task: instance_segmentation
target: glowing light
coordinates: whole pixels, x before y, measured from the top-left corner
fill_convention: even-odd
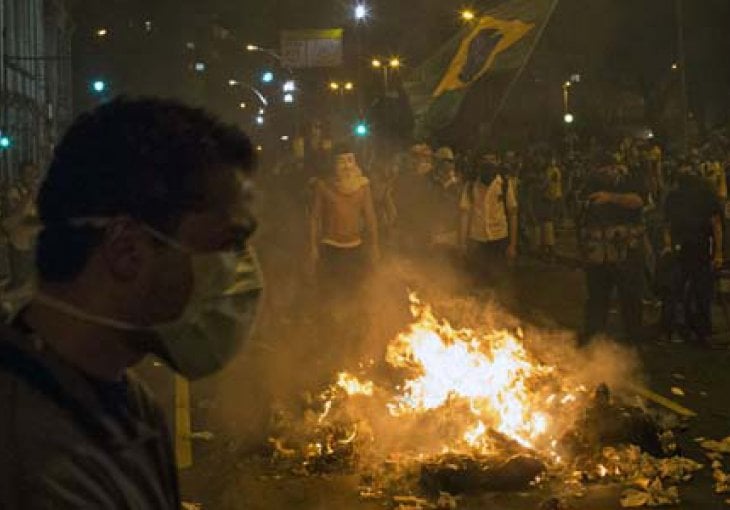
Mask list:
[[[104,37],[108,35],[108,29],[106,28],[100,28],[96,31],[96,35],[99,37]]]
[[[265,120],[263,115],[257,115],[255,119],[256,124],[260,126],[261,126],[264,124]]]
[[[288,104],[294,103],[295,99],[294,100],[294,95],[290,93],[286,93],[283,97],[283,101]]]
[[[234,79],[229,79],[228,81],[228,85],[232,87],[237,86],[239,83],[239,81]]]
[[[0,149],[7,149],[11,147],[12,143],[12,141],[10,137],[6,135],[1,135],[0,138]]]
[[[106,82],[102,80],[94,80],[92,83],[92,90],[96,93],[101,93],[105,91],[107,87]]]
[[[286,92],[294,92],[296,89],[296,82],[292,80],[287,80],[283,85],[283,91]]]
[[[564,116],[564,122],[567,124],[571,124],[573,123],[575,119],[573,114],[571,113],[566,113]]]
[[[239,104],[239,108],[241,109],[245,109],[247,106],[248,105],[244,102],[240,102]]]
[[[331,82],[330,81],[329,86],[330,90],[335,91],[339,90],[340,86],[338,82],[333,82],[335,81]]]
[[[437,432],[436,443],[424,438],[424,452],[445,451],[467,447],[486,453],[498,451],[504,444],[499,437],[504,436],[528,448],[547,453],[559,463],[558,440],[572,425],[589,397],[585,391],[555,366],[544,364],[528,351],[519,332],[495,331],[489,333],[465,328],[457,329],[444,320],[436,317],[429,305],[421,303],[413,294],[411,298],[411,311],[415,319],[413,324],[387,345],[385,362],[404,376],[402,383],[389,388],[376,386],[371,381],[342,371],[324,400],[324,416],[330,413],[333,401],[341,390],[350,396],[366,396],[382,402],[391,419],[413,424],[423,416],[431,416],[446,425]],[[447,437],[442,435],[444,428],[452,431]]]
[[[354,132],[357,137],[365,137],[369,135],[369,126],[364,122],[359,122],[355,127]]]
[[[206,64],[203,62],[197,62],[194,64],[194,68],[196,72],[204,72],[206,69]]]
[[[288,135],[282,135],[280,138],[280,140],[285,142],[290,140],[288,139],[290,139]]]
[[[374,68],[381,68],[382,66],[382,64],[381,60],[377,59],[373,59],[371,62],[371,66]]]
[[[671,68],[673,70],[678,70],[679,68],[679,64],[675,62],[676,63],[672,63]]]
[[[354,89],[354,84],[351,82],[346,82],[344,86],[345,90],[350,91]]]
[[[392,57],[394,58],[391,58],[389,63],[389,67],[395,69],[400,67],[401,66],[401,62],[400,58],[396,57]]]
[[[461,17],[463,21],[470,22],[474,20],[476,16],[474,12],[470,9],[466,9],[461,11]]]
[[[257,145],[256,147],[256,151],[260,152],[264,150],[263,149],[262,145]]]
[[[274,81],[274,74],[270,71],[266,71],[262,74],[261,78],[262,82],[266,83],[270,83]]]
[[[359,3],[354,7],[354,16],[356,20],[361,21],[367,18],[369,13],[368,7],[365,4]]]

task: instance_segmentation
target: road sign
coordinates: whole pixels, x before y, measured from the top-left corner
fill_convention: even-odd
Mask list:
[[[282,56],[283,64],[289,68],[311,68],[334,67],[342,65],[343,59],[343,29],[306,30],[288,30],[281,33]]]

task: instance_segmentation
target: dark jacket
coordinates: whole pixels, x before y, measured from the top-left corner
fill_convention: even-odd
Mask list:
[[[177,477],[169,435],[161,410],[144,387],[130,374],[124,382],[118,384],[114,396],[56,356],[41,340],[30,334],[3,326],[0,330],[0,457],[0,507],[4,510],[59,510],[72,509],[179,510],[180,504]]]

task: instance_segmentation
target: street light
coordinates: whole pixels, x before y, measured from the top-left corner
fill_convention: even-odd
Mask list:
[[[257,115],[255,119],[256,124],[260,126],[261,126],[264,124],[265,120],[263,115]]]
[[[102,38],[107,36],[108,34],[108,29],[103,27],[96,30],[96,36]]]
[[[248,105],[244,102],[240,102],[239,104],[239,108],[241,109],[245,109],[247,106]]]
[[[400,58],[396,56],[392,56],[385,62],[379,58],[373,58],[371,62],[371,67],[376,70],[381,70],[383,74],[384,86],[386,91],[388,90],[389,74],[391,72],[396,72],[402,66],[402,62]]]
[[[567,117],[567,115],[571,115],[569,113],[570,93],[570,89],[572,85],[571,81],[565,81],[562,86],[563,96],[564,115]],[[572,120],[569,122],[566,119],[566,123],[570,123]]]
[[[296,82],[292,80],[288,80],[283,84],[283,88],[282,86],[284,92],[292,92],[296,91]]]
[[[239,81],[235,79],[229,79],[228,84],[229,86],[234,87],[238,85],[239,85]]]
[[[328,85],[331,92],[344,96],[344,94],[348,93],[353,91],[355,87],[354,83],[351,81],[343,82],[331,81]]]
[[[283,99],[284,103],[290,104],[294,103],[294,95],[291,93],[286,93],[285,95],[284,93]]]
[[[475,12],[470,9],[465,9],[460,12],[461,19],[465,22],[469,22],[473,21],[476,17]]]
[[[566,113],[564,116],[564,122],[567,124],[571,124],[575,121],[574,116],[572,113]]]
[[[357,3],[354,9],[354,15],[355,19],[359,22],[364,20],[368,17],[369,13],[369,9],[365,4],[361,3]]]
[[[197,62],[194,64],[194,68],[196,72],[204,72],[206,68],[206,64],[203,62]]]
[[[246,50],[250,52],[260,51],[258,50],[260,50],[259,46],[252,44],[247,44],[246,46]]]

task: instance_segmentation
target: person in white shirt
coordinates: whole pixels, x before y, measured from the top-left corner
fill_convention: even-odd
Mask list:
[[[470,273],[478,286],[504,284],[508,264],[514,260],[517,254],[518,212],[517,194],[514,181],[504,176],[500,170],[496,154],[487,154],[482,158],[476,179],[465,186],[460,201],[461,216],[459,241],[462,251],[466,256]]]

